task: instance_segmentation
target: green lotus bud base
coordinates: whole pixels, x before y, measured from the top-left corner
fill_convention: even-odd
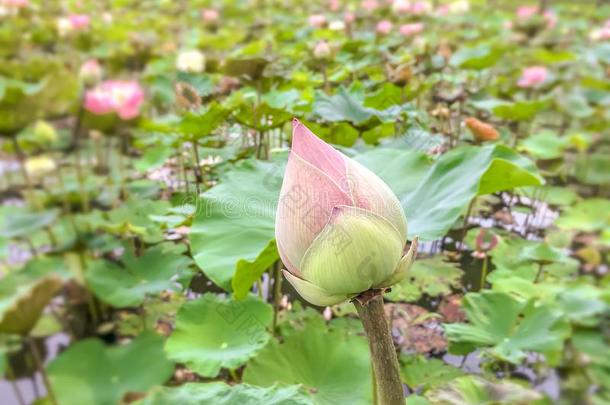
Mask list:
[[[400,379],[398,359],[391,334],[391,328],[384,311],[383,298],[383,292],[387,289],[371,289],[360,294],[352,300],[362,322],[368,339],[376,384],[374,397],[379,405],[404,405],[405,401],[403,387]]]

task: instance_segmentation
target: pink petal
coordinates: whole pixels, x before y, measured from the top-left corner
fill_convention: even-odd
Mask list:
[[[304,160],[321,171],[333,180],[337,185],[341,186],[341,184],[346,178],[346,158],[338,151],[328,144],[324,142],[315,135],[297,119],[293,119],[292,152],[296,154]]]
[[[345,192],[341,190],[333,180],[323,172],[306,161],[293,151],[289,157],[280,194],[276,216],[275,234],[279,252],[283,262],[293,274],[299,275],[299,267],[302,257],[317,235],[326,225],[334,207],[338,205],[352,205],[352,200]]]

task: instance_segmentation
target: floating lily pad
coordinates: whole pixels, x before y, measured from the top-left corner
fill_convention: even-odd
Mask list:
[[[569,332],[569,326],[562,316],[561,312],[557,311],[546,305],[538,305],[535,300],[525,301],[519,301],[507,294],[500,292],[486,291],[482,293],[470,293],[465,295],[463,309],[470,324],[445,324],[446,335],[452,343],[466,343],[473,344],[479,347],[490,347],[493,354],[499,358],[516,364],[525,358],[529,350],[547,355],[549,363],[555,361],[562,350],[564,340]]]
[[[129,344],[123,346],[107,347],[98,339],[93,338],[84,340],[74,344],[50,363],[47,368],[48,375],[55,394],[59,403],[63,405],[113,405],[119,403],[125,394],[132,392],[145,392],[152,386],[163,383],[173,374],[174,366],[166,357],[163,351],[163,338],[150,332],[142,334]]]
[[[63,285],[63,281],[70,276],[65,270],[65,266],[62,260],[44,258],[29,262],[25,268],[11,272],[0,280],[0,332],[25,335],[33,329],[45,307]]]
[[[522,405],[525,404],[537,404],[542,405],[545,403],[542,394],[524,387],[518,384],[508,381],[491,382],[477,376],[464,376],[453,381],[446,386],[434,390],[425,396],[434,404],[452,404],[469,405],[492,404]]]
[[[304,329],[296,331],[285,338],[283,344],[273,340],[253,359],[247,364],[243,378],[245,382],[265,387],[278,383],[289,384],[301,384],[305,390],[309,392],[315,404],[331,405],[340,403],[359,404],[369,404],[371,388],[370,362],[368,347],[364,338],[360,336],[347,335],[340,329],[328,331],[307,323]]]
[[[422,388],[426,390],[443,384],[465,374],[461,369],[447,364],[440,359],[432,358],[428,359],[420,355],[404,355],[400,357],[401,369],[401,374],[405,382],[411,389]]]
[[[580,202],[564,211],[556,221],[555,224],[562,229],[568,229],[589,232],[603,230],[610,226],[610,200],[595,198]]]
[[[196,300],[188,302],[182,306],[177,315],[175,329],[166,344],[165,349],[170,359],[185,364],[192,370],[205,377],[213,377],[217,376],[221,368],[234,369],[242,365],[258,352],[268,341],[270,336],[266,329],[271,322],[273,312],[271,306],[252,296],[248,296],[244,300],[236,301],[208,293]]]
[[[15,211],[3,218],[3,222],[0,228],[0,236],[7,238],[24,237],[29,237],[33,233],[50,225],[57,220],[60,210],[54,209],[43,212],[29,212],[21,210]]]
[[[192,260],[183,254],[185,249],[184,245],[161,244],[148,249],[140,256],[136,256],[131,249],[127,249],[123,255],[120,264],[103,260],[94,261],[85,272],[85,277],[89,286],[101,300],[117,308],[137,306],[143,303],[147,295],[157,294],[165,290],[181,290],[179,281],[193,274],[188,268]]]
[[[453,288],[458,288],[461,284],[462,271],[459,267],[457,263],[448,262],[442,257],[429,258],[416,260],[409,271],[406,278],[396,285],[392,286],[392,291],[385,296],[392,301],[407,301],[412,302],[418,300],[424,294],[434,297],[450,294]]]
[[[256,405],[260,404],[271,405],[308,405],[313,403],[306,395],[300,392],[300,386],[288,386],[284,387],[274,386],[264,388],[245,384],[230,386],[221,382],[211,383],[188,383],[175,388],[165,387],[154,387],[144,400],[136,402],[137,405],[166,405],[170,404],[191,405],[211,404],[218,405]]]

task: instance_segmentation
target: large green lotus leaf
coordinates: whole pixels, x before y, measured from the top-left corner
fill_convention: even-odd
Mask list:
[[[390,186],[396,195],[400,196],[413,191],[429,169],[430,165],[430,160],[426,154],[418,151],[394,149],[395,148],[376,148],[369,151],[354,156],[355,160],[375,171],[376,174]]]
[[[413,354],[409,355],[403,355],[400,357],[401,371],[401,375],[404,381],[412,390],[420,387],[426,390],[443,384],[463,375],[464,373],[461,369],[447,364],[440,359],[432,358],[426,358],[422,355]]]
[[[460,49],[452,55],[450,62],[453,65],[461,68],[479,70],[493,66],[503,56],[503,49],[497,46],[487,44],[483,44],[475,47],[464,47]]]
[[[385,295],[387,298],[394,301],[407,301],[411,302],[416,301],[424,294],[433,297],[449,294],[453,288],[459,288],[461,284],[461,280],[463,272],[459,267],[457,263],[447,262],[441,257],[435,257],[416,260],[407,274],[406,278],[399,283],[392,286],[392,291]]]
[[[561,229],[576,230],[586,232],[600,231],[606,229],[610,226],[610,200],[598,198],[594,198],[580,202],[564,211],[554,223]]]
[[[282,343],[273,340],[254,358],[247,364],[243,378],[245,382],[261,386],[271,386],[276,383],[290,384],[301,384],[311,395],[315,404],[370,404],[371,383],[370,360],[367,343],[362,336],[348,335],[340,328],[328,330],[315,323],[307,323],[304,329],[289,334]]]
[[[266,162],[247,160],[236,166],[223,177],[221,183],[201,195],[199,203],[201,208],[194,220],[189,236],[196,263],[213,282],[228,290],[237,266],[241,260],[251,263],[256,268],[259,255],[268,245],[274,236],[275,211],[281,185],[285,162]],[[243,261],[241,266],[248,266]],[[245,267],[242,271],[247,272]]]
[[[592,185],[606,185],[610,184],[610,150],[606,149],[597,153],[592,153],[588,152],[580,155],[576,158],[574,174],[577,179],[581,182]]]
[[[64,280],[71,277],[62,259],[40,258],[29,262],[23,269],[13,271],[9,273],[0,280],[0,332],[24,335],[31,331],[36,324],[45,307],[62,286]]]
[[[535,300],[519,301],[504,292],[486,291],[482,293],[470,293],[465,296],[463,309],[470,324],[446,324],[445,329],[448,339],[453,343],[462,343],[473,344],[479,347],[490,347],[493,354],[499,358],[516,364],[525,358],[528,350],[545,354],[550,362],[555,362],[563,347],[563,342],[569,333],[569,325],[563,318],[561,313],[544,304],[538,304]]]
[[[174,372],[174,364],[167,360],[163,348],[163,338],[151,332],[145,332],[127,345],[110,347],[104,345],[101,340],[92,338],[77,342],[51,362],[47,368],[50,381],[59,404],[64,405],[116,405],[129,392],[145,392],[152,386],[164,383]]]
[[[401,197],[401,201],[406,213],[410,236],[419,235],[422,240],[432,240],[443,236],[460,216],[472,199],[477,196],[529,185],[540,185],[543,181],[532,162],[503,145],[490,145],[483,147],[473,147],[469,146],[457,148],[441,156],[419,182],[417,188]]]
[[[314,113],[326,121],[333,122],[349,122],[358,127],[364,127],[369,128],[377,125],[381,122],[377,116],[379,111],[363,105],[364,100],[359,96],[342,87],[340,87],[335,95],[329,96],[321,92],[317,92],[314,104]]]
[[[232,280],[232,284],[233,296],[237,299],[243,299],[249,292],[254,282],[256,282],[268,268],[274,264],[279,258],[276,244],[274,238],[256,258],[254,261],[249,261],[242,259],[237,262],[235,274]]]
[[[30,212],[19,209],[15,209],[3,219],[0,229],[0,236],[5,238],[26,237],[32,236],[32,233],[50,225],[55,222],[59,215],[59,209],[53,209],[41,212]]]
[[[229,113],[229,112],[217,103],[213,102],[206,111],[202,114],[189,113],[183,116],[178,125],[177,129],[187,140],[198,140],[209,135],[224,122]]]
[[[504,120],[525,121],[533,119],[537,113],[549,107],[550,103],[550,99],[520,101],[510,102],[503,100],[492,99],[488,100],[474,101],[471,103],[477,108],[491,111],[494,115]]]
[[[185,364],[192,370],[205,377],[213,377],[217,376],[221,368],[234,369],[241,366],[259,351],[268,341],[270,336],[266,328],[271,322],[273,314],[272,307],[268,304],[253,296],[248,296],[243,300],[237,301],[206,292],[201,298],[187,303],[182,306],[177,315],[175,329],[166,344],[165,351],[172,360]]]
[[[189,275],[188,267],[192,260],[183,254],[185,249],[185,245],[160,244],[146,250],[141,256],[135,256],[131,249],[127,249],[123,255],[120,264],[100,259],[92,263],[85,273],[85,277],[88,285],[101,300],[117,308],[138,306],[143,303],[147,295],[153,295],[165,290],[175,290],[179,289],[178,279]]]
[[[562,157],[565,149],[569,146],[569,139],[566,137],[562,137],[552,132],[547,131],[528,137],[519,144],[519,149],[524,151],[531,155],[532,157],[540,159],[552,159]]]
[[[210,383],[189,383],[176,387],[154,387],[145,398],[135,403],[138,405],[166,405],[170,404],[183,405],[199,405],[203,404],[224,405],[257,405],[261,404],[270,405],[310,405],[313,401],[300,391],[300,387],[295,385],[283,387],[278,386],[260,387],[247,384],[241,384],[230,386],[222,382],[214,382]]]
[[[437,388],[425,395],[434,404],[449,404],[470,405],[495,404],[518,405],[533,404],[542,405],[547,403],[544,399],[543,395],[534,390],[528,389],[519,384],[504,380],[497,382],[491,382],[480,377],[471,375],[457,378],[445,386]]]

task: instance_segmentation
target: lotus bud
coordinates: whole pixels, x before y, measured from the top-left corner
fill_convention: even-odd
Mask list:
[[[481,142],[486,141],[491,141],[499,139],[500,135],[496,129],[491,125],[484,122],[473,117],[469,117],[464,122],[471,132],[476,140]]]
[[[86,85],[91,86],[97,84],[101,80],[103,72],[102,68],[98,62],[94,59],[90,59],[83,64],[79,70],[79,77]]]
[[[186,51],[180,52],[178,56],[176,61],[176,65],[177,69],[184,72],[199,73],[203,72],[205,68],[205,55],[201,52],[197,50]]]
[[[215,9],[204,9],[206,10],[202,10],[201,15],[204,22],[208,24],[212,25],[216,24],[219,20],[220,16],[219,12]]]
[[[407,238],[407,224],[404,212],[397,198],[382,180],[366,168],[338,151],[318,138],[295,118],[293,122],[293,135],[292,146],[281,190],[276,216],[275,236],[280,256],[286,268],[283,274],[304,299],[315,305],[326,306],[337,304],[370,289],[381,289],[391,286],[404,278],[415,257],[417,246],[417,238],[413,241],[408,252],[403,254]]]
[[[52,158],[45,156],[37,156],[29,158],[25,161],[25,168],[28,174],[32,177],[41,177],[52,172],[57,168],[55,162]]]
[[[332,52],[330,47],[327,41],[322,40],[318,42],[314,48],[313,53],[315,58],[318,59],[328,59],[331,55]]]
[[[324,26],[325,25],[327,21],[325,16],[321,14],[313,14],[315,15],[310,15],[308,19],[308,24],[312,27],[316,28],[320,28]]]
[[[386,35],[390,33],[393,27],[393,23],[387,20],[381,20],[376,26],[376,32],[381,35]]]
[[[57,141],[58,137],[57,133],[54,127],[44,120],[40,120],[36,122],[33,130],[36,140],[42,143],[51,143]]]
[[[537,87],[543,84],[548,78],[548,71],[546,67],[542,66],[533,66],[524,69],[520,78],[517,83],[518,87],[526,88]]]

